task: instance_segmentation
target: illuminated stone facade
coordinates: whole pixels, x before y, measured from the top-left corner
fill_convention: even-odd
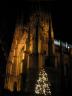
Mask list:
[[[49,37],[52,41],[51,45],[51,51],[54,57],[54,68],[57,69],[58,69],[58,65],[59,67],[61,63],[60,60],[60,44],[56,44],[59,43],[54,40],[54,35],[53,31],[51,18],[50,15],[49,15],[45,13],[36,13],[32,15],[26,25],[22,24],[23,23],[19,24],[16,24],[16,26],[13,40],[11,48],[9,55],[9,56],[6,68],[6,75],[5,84],[5,88],[11,91],[15,90],[14,89],[15,84],[16,84],[17,90],[18,91],[22,90],[22,83],[23,85],[24,81],[22,81],[22,74],[26,73],[31,75],[30,78],[32,79],[32,76],[35,76],[31,74],[33,74],[34,73],[30,73],[32,69],[32,72],[36,71],[40,72],[40,69],[45,66],[45,58],[49,56],[49,49],[50,47],[48,45],[49,41]],[[67,48],[65,44],[64,50],[67,50],[67,53],[63,52],[64,54],[64,59],[63,57],[64,64],[69,63],[69,52],[72,57],[72,55],[70,51],[70,48],[72,51],[72,48],[68,46],[67,45]],[[29,81],[27,81],[27,83],[33,82],[32,81],[32,80]],[[31,85],[27,85],[30,86],[30,90],[32,87]],[[51,37],[48,36],[52,35],[51,36]],[[28,79],[29,80],[29,76]]]
[[[36,13],[34,14],[30,17],[30,20],[27,25],[24,26],[23,24],[17,24],[16,27],[14,36],[10,52],[6,68],[6,74],[7,76],[5,80],[5,88],[11,90],[9,91],[13,91],[15,82],[16,82],[17,87],[17,91],[20,91],[21,89],[21,74],[25,72],[26,70],[31,69],[35,69],[37,67],[39,71],[40,69],[40,68],[44,66],[44,60],[43,62],[44,58],[44,53],[45,51],[46,53],[45,55],[48,56],[48,42],[49,34],[48,36],[49,32],[49,18],[51,17],[44,13]],[[38,53],[38,59],[37,63],[39,64],[33,64],[35,63],[34,59],[35,61],[33,54],[36,54],[34,53]],[[54,37],[52,27],[52,23],[51,26],[51,36],[54,41]],[[38,31],[38,35],[37,33],[38,36],[36,36],[36,31]],[[36,41],[37,39],[38,41],[38,42]]]

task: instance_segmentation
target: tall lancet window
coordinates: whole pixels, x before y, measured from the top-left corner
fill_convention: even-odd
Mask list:
[[[20,71],[22,74],[23,69],[24,57],[25,59],[24,47],[21,49],[20,56],[20,62],[19,60],[20,64]]]

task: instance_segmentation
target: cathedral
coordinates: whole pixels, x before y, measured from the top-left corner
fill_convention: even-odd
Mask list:
[[[72,55],[72,45],[71,45],[67,43],[68,42],[64,43],[62,41],[54,39],[54,34],[53,30],[52,23],[51,15],[47,13],[41,12],[35,12],[37,13],[33,13],[29,18],[29,22],[28,20],[26,24],[24,24],[23,16],[19,19],[15,27],[15,30],[11,47],[9,55],[8,60],[6,67],[6,73],[5,84],[4,88],[9,90],[12,91],[16,88],[17,91],[21,91],[21,90],[25,92],[38,94],[44,94],[44,96],[51,96],[51,76],[48,75],[48,70],[56,70],[52,73],[56,72],[59,72],[60,75],[59,76],[63,76],[64,73],[64,77],[66,78],[67,72],[66,74],[67,70],[66,64],[70,69],[70,65],[71,59],[70,59]],[[60,69],[63,69],[63,73],[61,74],[62,70]],[[58,75],[56,75],[56,77],[57,78]],[[58,77],[60,78],[62,77]],[[55,78],[55,82],[56,80]],[[41,95],[37,95],[39,96]]]

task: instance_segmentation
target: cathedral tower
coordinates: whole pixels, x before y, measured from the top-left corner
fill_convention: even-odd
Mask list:
[[[35,83],[38,77],[37,77],[41,69],[45,67],[45,58],[48,57],[49,54],[51,54],[49,50],[49,48],[52,48],[52,51],[51,51],[54,55],[54,44],[52,43],[54,42],[50,43],[47,42],[52,42],[48,40],[52,39],[51,40],[53,41],[54,40],[54,34],[53,34],[51,18],[48,14],[40,12],[40,13],[39,12],[35,13],[30,17],[30,18],[26,25],[22,24],[20,24],[20,23],[16,25],[16,27],[13,40],[11,48],[9,55],[9,56],[6,68],[6,75],[5,84],[5,88],[11,91],[15,90],[14,89],[14,85],[15,87],[16,85],[17,91],[23,90],[26,91],[26,92],[30,90],[30,92],[35,92],[32,90],[36,89],[33,87],[35,87]],[[51,43],[52,45],[52,47],[48,47],[51,46]],[[45,72],[44,70],[43,72]]]

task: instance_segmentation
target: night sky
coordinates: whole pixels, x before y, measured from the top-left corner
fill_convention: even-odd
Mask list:
[[[35,2],[25,2],[19,5],[20,4],[16,5],[18,4],[14,5],[10,5],[3,7],[0,8],[0,38],[2,41],[2,47],[3,45],[7,53],[9,51],[11,44],[15,28],[16,20],[18,14],[19,16],[22,10],[24,13],[24,18],[26,21],[29,15],[30,15],[32,11],[36,10],[36,9],[38,6],[39,5],[41,10],[45,10],[46,12],[50,12],[52,17],[53,28],[56,40],[57,39],[59,39],[63,41],[66,41],[72,44],[72,34],[71,36],[72,29],[72,24],[71,26],[72,19],[71,10],[70,6],[71,7],[69,3],[62,2],[58,2],[53,0],[54,1],[49,1],[45,0],[47,1]]]

